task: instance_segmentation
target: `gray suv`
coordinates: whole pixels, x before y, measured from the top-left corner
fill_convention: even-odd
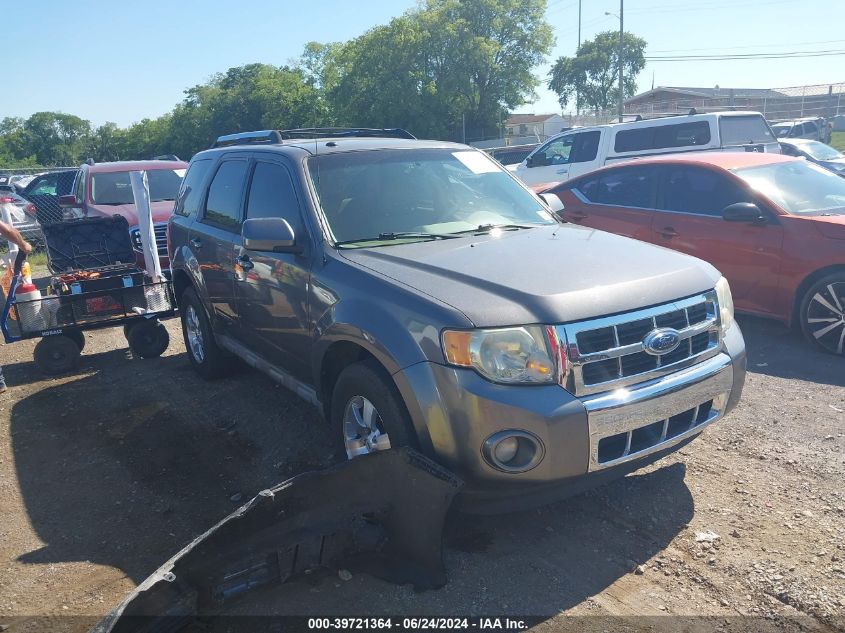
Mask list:
[[[539,198],[483,152],[459,144],[417,140],[401,130],[323,130],[254,132],[219,138],[215,146],[192,157],[169,227],[169,251],[189,361],[206,379],[222,376],[238,356],[319,407],[348,458],[401,445],[412,445],[460,475],[466,482],[459,501],[467,511],[501,511],[555,499],[634,470],[676,449],[729,412],[738,402],[745,377],[745,342],[735,321],[729,285],[712,266],[695,258],[619,236],[561,222]]]

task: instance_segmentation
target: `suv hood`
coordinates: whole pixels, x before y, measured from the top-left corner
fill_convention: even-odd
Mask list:
[[[504,232],[498,237],[489,235],[370,248],[339,250],[343,258],[373,270],[442,301],[461,311],[478,327],[489,327],[536,323],[557,324],[613,314],[668,302],[713,288],[720,275],[712,266],[696,258],[631,239],[588,228],[567,224]]]
[[[111,205],[104,205],[88,204],[89,216],[93,215],[89,212],[93,211],[98,215],[109,217],[113,215],[121,215],[126,219],[130,227],[138,225],[138,216],[135,204]],[[154,223],[160,223],[167,222],[171,216],[175,205],[175,201],[171,200],[151,202],[151,209]]]

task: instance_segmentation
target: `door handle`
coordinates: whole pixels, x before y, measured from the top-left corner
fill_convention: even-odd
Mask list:
[[[555,172],[558,174],[564,174],[568,173],[568,169],[562,169]]]
[[[661,230],[658,231],[659,235],[665,238],[669,239],[678,236],[679,234],[674,228],[670,226],[671,227],[665,227]]]
[[[248,272],[254,268],[254,265],[250,258],[246,255],[240,255],[235,261],[236,266],[239,266],[244,272]]]
[[[202,241],[198,238],[194,237],[189,240],[191,246],[195,249],[201,249],[202,247]]]

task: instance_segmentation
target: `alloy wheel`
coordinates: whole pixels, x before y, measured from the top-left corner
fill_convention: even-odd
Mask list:
[[[205,358],[202,329],[197,311],[193,305],[188,305],[186,309],[185,318],[185,323],[188,342],[192,356],[196,362],[201,364]]]
[[[343,422],[344,443],[347,455],[350,459],[376,451],[389,449],[391,447],[389,437],[385,430],[382,418],[371,401],[362,396],[353,396],[347,403],[344,411]]]
[[[845,281],[827,284],[811,297],[807,307],[805,318],[808,331],[817,342],[821,346],[828,351],[841,355],[845,352]]]

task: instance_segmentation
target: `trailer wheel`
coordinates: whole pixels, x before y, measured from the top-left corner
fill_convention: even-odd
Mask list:
[[[169,344],[169,335],[164,325],[156,320],[148,320],[134,324],[128,332],[127,338],[129,346],[134,355],[143,358],[152,358],[159,357],[167,348]]]
[[[86,343],[86,339],[84,333],[78,330],[63,331],[63,335],[69,338],[75,342],[79,348],[80,352],[83,351]]]
[[[47,375],[57,375],[72,371],[78,364],[81,351],[76,341],[66,335],[56,335],[41,339],[34,349],[34,360],[38,368]]]

